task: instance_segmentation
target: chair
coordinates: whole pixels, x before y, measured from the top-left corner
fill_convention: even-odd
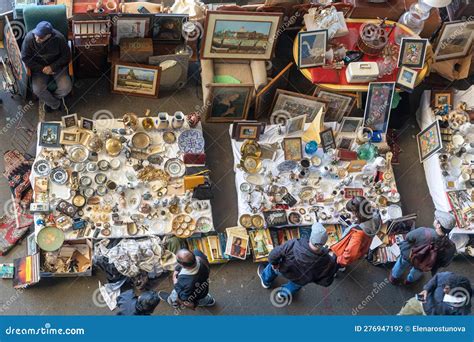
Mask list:
[[[26,31],[29,32],[33,30],[39,22],[44,21],[50,22],[54,28],[63,34],[68,41],[68,22],[65,5],[49,5],[47,6],[26,6],[23,11],[23,17]],[[72,59],[72,57],[68,67],[68,72],[72,81],[74,76]],[[48,91],[54,92],[57,87],[56,83],[53,80],[48,86]],[[31,72],[27,67],[27,72],[28,76],[31,76]]]

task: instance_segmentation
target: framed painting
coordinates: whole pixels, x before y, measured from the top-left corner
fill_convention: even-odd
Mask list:
[[[470,52],[473,44],[474,34],[474,23],[471,19],[466,21],[444,22],[435,45],[434,56],[435,61],[439,61],[460,58],[466,57]]]
[[[434,108],[443,107],[447,105],[451,108],[453,108],[454,97],[454,93],[452,89],[447,89],[443,90],[439,89],[433,89],[431,92],[431,107]]]
[[[327,103],[310,95],[306,95],[284,90],[280,89],[277,89],[272,108],[272,113],[281,112],[287,114],[288,118],[304,115],[306,115],[306,122],[312,122],[323,107],[323,112],[327,107]]]
[[[114,24],[114,28],[112,31],[113,38],[113,42],[115,45],[119,45],[121,38],[144,38],[150,36],[150,28],[151,16],[123,14],[119,16],[115,16],[112,20]]]
[[[302,159],[303,157],[302,143],[302,139],[299,137],[294,137],[290,138],[284,138],[283,141],[283,148],[285,160],[293,160],[298,161]]]
[[[208,11],[202,44],[202,49],[201,54],[202,58],[218,58],[266,60],[271,58],[282,14],[278,13],[248,12],[230,12]]]
[[[386,133],[388,126],[392,101],[395,90],[395,82],[371,82],[369,86],[365,109],[364,116],[364,126],[370,128],[375,132]]]
[[[61,130],[60,123],[41,122],[40,127],[39,138],[38,136],[39,146],[49,148],[53,148],[60,147],[60,142]]]
[[[362,118],[354,117],[344,117],[339,127],[338,133],[356,133],[358,129],[362,124],[363,120]]]
[[[156,98],[159,96],[158,95],[161,71],[161,67],[156,66],[117,62],[117,63],[112,65],[112,92],[121,94],[141,96]]]
[[[78,118],[76,112],[75,114],[65,115],[61,117],[63,128],[68,129],[66,128],[78,127]]]
[[[413,91],[415,87],[415,84],[418,73],[416,70],[409,68],[405,66],[402,66],[399,70],[397,77],[396,85],[400,88],[409,92]]]
[[[439,120],[436,120],[420,132],[417,136],[417,142],[419,153],[420,162],[422,163],[442,149],[442,142],[439,124]]]
[[[326,152],[331,149],[335,149],[336,148],[336,144],[333,131],[332,128],[330,128],[320,132],[320,138],[322,147],[324,151],[325,152]]]
[[[301,69],[322,66],[325,64],[326,58],[325,59],[328,36],[328,30],[315,30],[313,31],[302,31],[298,33],[298,68]]]
[[[327,91],[317,88],[315,91],[314,96],[318,99],[325,101],[327,104],[325,115],[325,122],[340,122],[343,117],[350,114],[356,102],[357,97],[353,95],[337,93]]]
[[[6,52],[6,54],[8,57],[15,82],[15,92],[24,98],[27,96],[28,80],[27,71],[21,57],[21,51],[19,46],[12,26],[7,16],[4,16],[4,20],[3,41]]]
[[[251,84],[232,84],[228,85],[218,84],[211,84],[209,87],[210,92],[206,116],[206,122],[232,122],[236,120],[245,120],[247,117],[252,93],[255,87]]]
[[[412,68],[423,68],[424,62],[425,62],[426,50],[428,43],[428,39],[414,38],[402,38],[400,48],[398,62],[398,67],[404,66]]]
[[[152,39],[156,41],[174,43],[178,43],[184,40],[183,29],[183,24],[187,21],[189,16],[186,14],[173,14],[157,14],[153,17],[151,27],[151,35]]]
[[[289,135],[303,131],[306,122],[306,118],[305,114],[300,116],[288,119],[286,123],[286,134]]]

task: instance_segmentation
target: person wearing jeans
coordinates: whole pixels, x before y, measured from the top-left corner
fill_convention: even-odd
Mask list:
[[[392,277],[398,279],[402,278],[404,274],[407,269],[411,268],[408,275],[407,276],[406,281],[410,283],[413,283],[419,280],[423,274],[423,272],[417,269],[411,265],[409,261],[405,260],[403,257],[399,257],[393,268],[391,273]]]
[[[57,110],[63,110],[68,111],[63,99],[69,94],[72,89],[72,83],[68,73],[68,65],[71,58],[70,49],[65,38],[59,31],[55,30],[49,22],[43,20],[37,24],[36,28],[26,35],[23,43],[21,53],[22,59],[25,64],[31,71],[33,93],[45,104],[45,111],[50,112]],[[53,93],[48,90],[48,86],[51,81],[56,81],[57,88]]]
[[[313,283],[327,287],[333,282],[335,273],[337,272],[336,258],[329,254],[329,249],[324,246],[327,241],[328,237],[324,226],[318,223],[312,225],[311,234],[309,239],[293,239],[281,245],[274,248],[270,253],[268,259],[269,265],[258,265],[257,273],[261,281],[261,286],[267,289],[270,288],[275,279],[280,275],[289,281],[277,292],[277,296],[281,300],[285,299],[294,295],[306,284]]]

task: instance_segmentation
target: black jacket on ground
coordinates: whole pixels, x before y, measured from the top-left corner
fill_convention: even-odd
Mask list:
[[[52,36],[46,41],[40,44],[36,42],[33,32],[29,32],[24,39],[21,52],[22,59],[26,66],[31,69],[32,72],[41,72],[44,67],[49,66],[52,68],[55,73],[59,72],[67,66],[71,58],[70,49],[64,36],[57,30],[53,29]]]
[[[426,301],[423,305],[424,310],[427,315],[469,315],[471,311],[471,302],[472,292],[471,285],[468,279],[457,275],[451,272],[441,272],[437,274],[422,288],[428,292]],[[456,305],[450,305],[449,303],[443,302],[443,299],[445,294],[444,289],[447,284],[449,285],[453,294],[456,292],[467,296],[467,300],[462,306],[458,304]]]
[[[194,254],[200,263],[199,269],[197,273],[193,275],[178,275],[177,282],[174,286],[180,300],[196,305],[199,300],[207,296],[209,292],[209,282],[210,266],[207,258],[201,251],[195,250]],[[178,265],[175,270],[179,272],[182,270],[182,266]]]
[[[270,252],[268,260],[273,265],[279,265],[278,271],[287,279],[299,285],[303,286],[309,283],[316,283],[323,286],[329,286],[333,281],[337,268],[336,260],[333,256],[329,255],[329,250],[324,247],[318,254],[309,248],[309,239],[293,239],[275,248]]]

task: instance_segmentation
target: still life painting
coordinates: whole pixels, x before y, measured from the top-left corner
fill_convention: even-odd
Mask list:
[[[418,148],[419,152],[420,162],[424,162],[429,158],[442,149],[442,143],[439,124],[439,120],[436,120],[428,126],[417,135],[417,140]]]

